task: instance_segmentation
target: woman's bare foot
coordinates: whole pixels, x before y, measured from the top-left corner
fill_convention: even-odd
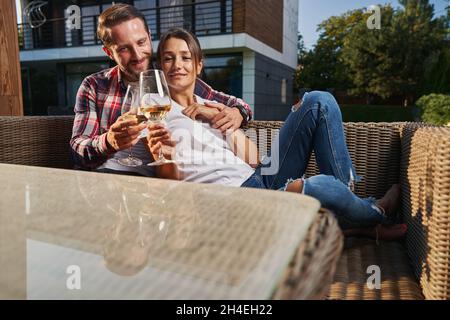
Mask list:
[[[375,233],[375,237],[380,240],[391,241],[400,239],[404,237],[408,229],[406,224],[396,224],[394,225],[379,225],[374,228]]]
[[[355,236],[355,237],[362,236],[368,237],[379,240],[391,241],[400,239],[404,237],[407,231],[407,224],[383,225],[380,224],[374,227],[366,228],[359,228],[344,230],[344,235],[348,237]],[[397,209],[400,202],[401,189],[399,184],[394,184],[386,193],[383,197],[376,202],[376,205],[382,209],[387,217],[394,215]]]
[[[386,193],[383,198],[380,199],[376,202],[377,206],[381,207],[384,211],[386,216],[392,216],[396,211],[398,207],[400,201],[401,189],[400,184],[394,184]]]
[[[344,235],[348,237],[355,236],[363,236],[368,237],[379,240],[389,241],[398,240],[404,237],[407,231],[407,224],[396,224],[394,225],[377,225],[376,227],[368,228],[361,228],[344,230]]]

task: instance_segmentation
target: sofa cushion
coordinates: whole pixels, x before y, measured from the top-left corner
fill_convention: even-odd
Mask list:
[[[339,300],[419,300],[423,299],[422,291],[413,273],[404,245],[399,242],[380,242],[378,246],[375,240],[363,238],[347,238],[345,241],[344,250],[339,260],[333,283],[329,292],[328,299]],[[375,266],[379,267],[380,275],[380,288],[369,288],[368,283],[375,284],[369,277],[375,274],[375,269],[367,269],[371,266]]]

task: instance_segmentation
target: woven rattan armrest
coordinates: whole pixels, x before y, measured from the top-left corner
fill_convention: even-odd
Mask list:
[[[73,167],[70,157],[70,140],[72,129],[74,116],[32,116],[20,117],[0,116],[0,163],[4,163],[47,167],[64,168],[68,169]]]
[[[407,124],[402,131],[402,169],[401,178],[403,192],[402,211],[404,220],[408,225],[407,244],[408,254],[412,262],[415,274],[419,278],[426,299],[441,299],[446,300],[450,299],[450,126],[439,127],[416,124]]]
[[[273,295],[273,299],[324,299],[326,296],[330,287],[343,246],[343,236],[338,226],[337,221],[331,213],[325,209],[321,209],[316,219],[309,229],[307,237],[300,245],[282,279],[276,289]]]

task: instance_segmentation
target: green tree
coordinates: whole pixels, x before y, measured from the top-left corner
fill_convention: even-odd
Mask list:
[[[450,93],[450,52],[449,41],[446,40],[446,45],[439,51],[429,57],[424,65],[425,71],[424,77],[421,86],[421,94],[423,95],[431,93]],[[442,18],[447,30],[447,40],[450,38],[450,6],[447,6],[447,16]],[[445,1],[450,2],[450,0]]]
[[[361,18],[353,27],[344,39],[341,59],[344,65],[347,66],[347,71],[352,79],[352,83],[349,87],[349,94],[353,95],[366,96],[369,102],[371,97],[375,95],[386,98],[394,94],[396,90],[392,83],[385,83],[385,79],[391,69],[398,68],[402,62],[399,58],[395,56],[395,52],[402,51],[401,45],[395,42],[392,42],[396,32],[396,28],[392,26],[392,18],[394,14],[394,10],[390,5],[381,7],[381,30],[367,28],[366,22],[370,14],[365,14],[363,10],[360,10]],[[393,82],[400,79],[393,77]]]
[[[313,50],[304,53],[299,60],[299,66],[297,70],[295,78],[297,86],[324,90],[331,88],[342,90],[347,89],[351,82],[345,67],[341,59],[341,53],[344,40],[350,32],[354,25],[361,20],[362,10],[350,11],[340,16],[332,16],[319,25],[317,31],[320,32],[318,41]]]
[[[381,29],[368,29],[367,22],[372,13],[367,13],[364,8],[348,12],[340,16],[333,16],[321,23],[318,28],[320,35],[317,43],[313,50],[302,52],[299,56],[299,63],[295,76],[295,83],[298,88],[305,87],[309,88],[346,90],[349,94],[367,97],[368,104],[376,96],[383,98],[398,96],[404,97],[405,105],[411,104],[418,96],[433,92],[448,92],[450,84],[449,77],[450,64],[449,43],[449,14],[434,19],[434,7],[426,0],[399,0],[402,8],[395,10],[389,5],[381,6]]]
[[[423,121],[432,124],[439,125],[443,125],[450,124],[450,95],[440,94],[429,94],[421,97],[415,104],[420,108],[422,114],[421,115]]]
[[[386,98],[396,95],[403,95],[406,105],[410,104],[417,96],[425,74],[425,61],[447,46],[445,22],[445,18],[433,19],[434,9],[428,0],[398,0],[404,8],[396,11],[388,5],[382,7],[381,14],[382,21],[380,30],[367,28],[366,21],[370,14],[366,13],[362,20],[355,24],[344,40],[341,57],[343,62],[347,67],[352,81],[351,94],[365,95],[375,95]]]
[[[300,63],[300,62],[304,56],[307,52],[306,48],[305,47],[303,37],[299,31],[298,36],[297,45],[297,49],[298,63]]]
[[[438,93],[450,93],[450,48],[444,48],[443,50],[431,56],[426,62],[424,68],[425,68],[423,80],[421,86],[421,94]]]

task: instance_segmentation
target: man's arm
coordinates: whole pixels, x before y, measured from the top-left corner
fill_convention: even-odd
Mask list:
[[[241,127],[246,125],[252,118],[252,113],[250,108],[248,104],[241,99],[221,92],[216,91],[203,81],[201,79],[197,79],[196,83],[195,94],[207,100],[216,101],[229,107],[236,107],[237,112],[242,116],[242,120]]]
[[[109,155],[114,152],[107,146],[107,132],[100,134],[100,121],[96,106],[96,99],[95,84],[92,79],[86,78],[81,85],[78,91],[74,110],[75,116],[71,140],[70,141],[74,164],[78,167],[85,168],[96,168],[106,161]]]

